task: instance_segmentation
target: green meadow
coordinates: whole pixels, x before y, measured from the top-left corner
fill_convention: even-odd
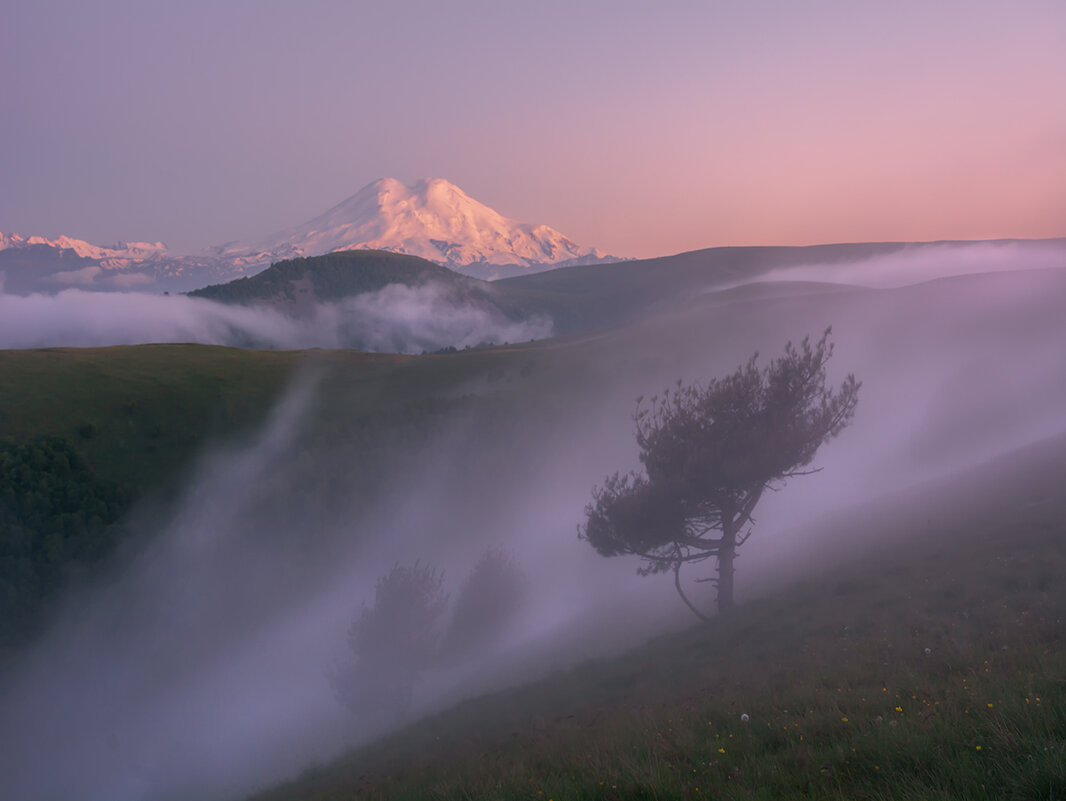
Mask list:
[[[126,526],[128,515],[140,511],[142,517],[163,518],[202,456],[254,434],[299,372],[321,376],[322,386],[297,458],[304,460],[304,483],[283,488],[285,503],[312,502],[308,497],[330,482],[329,468],[318,464],[332,448],[361,449],[368,455],[356,468],[365,472],[357,490],[369,499],[382,490],[417,445],[424,442],[440,419],[460,408],[477,408],[485,431],[504,424],[500,406],[476,401],[462,387],[475,380],[491,380],[528,363],[524,354],[537,348],[474,350],[449,355],[416,357],[346,351],[269,351],[194,345],[169,344],[86,349],[66,348],[0,351],[0,551],[0,661],[41,628],[53,603],[72,582],[93,579],[124,546],[136,549],[151,526]]]

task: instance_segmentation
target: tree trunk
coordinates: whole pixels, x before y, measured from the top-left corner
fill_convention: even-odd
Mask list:
[[[719,614],[724,614],[730,611],[734,606],[734,562],[736,555],[736,531],[730,523],[723,525],[723,534],[718,553],[717,566],[718,570],[717,593],[717,606]]]

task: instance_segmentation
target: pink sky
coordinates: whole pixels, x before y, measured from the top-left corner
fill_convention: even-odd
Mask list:
[[[718,245],[1066,236],[1066,2],[812,2],[565,3],[397,3],[378,8],[334,0],[313,3],[52,1],[7,10],[0,34],[0,103],[5,121],[0,161],[0,231],[51,236],[66,234],[96,242],[161,239],[182,250],[262,236],[313,217],[378,177],[445,177],[508,217],[552,225],[577,241],[620,255],[649,256]]]

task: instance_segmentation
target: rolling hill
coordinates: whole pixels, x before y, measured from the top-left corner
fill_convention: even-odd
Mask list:
[[[367,293],[379,292],[392,284],[410,288],[431,285],[442,290],[446,300],[458,306],[475,306],[509,316],[516,314],[516,309],[503,307],[499,301],[500,296],[489,283],[465,276],[419,257],[376,250],[350,250],[309,258],[300,258],[278,262],[254,276],[241,278],[225,284],[213,285],[190,292],[190,296],[231,304],[271,306],[295,314],[306,312],[318,304],[333,302]]]
[[[188,294],[227,303],[268,305],[292,311],[305,311],[315,303],[333,302],[396,284],[405,286],[440,285],[454,304],[495,310],[511,321],[539,317],[551,319],[554,334],[583,333],[632,321],[695,295],[754,282],[809,281],[893,286],[921,279],[920,269],[931,277],[1013,269],[1013,265],[1066,266],[1066,239],[1050,240],[1000,240],[989,242],[869,243],[789,247],[736,247],[714,248],[651,259],[563,267],[489,282],[472,279],[423,259],[375,251],[347,251],[320,257],[279,262],[258,275],[194,291]]]

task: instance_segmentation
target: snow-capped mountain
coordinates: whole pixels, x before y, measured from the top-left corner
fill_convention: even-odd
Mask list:
[[[164,243],[120,242],[110,246],[97,246],[83,240],[63,236],[53,239],[37,236],[26,237],[0,232],[0,291],[16,294],[49,293],[76,287],[111,290],[159,287],[159,278],[174,270]]]
[[[219,280],[230,280],[240,275],[239,268],[215,257],[173,255],[162,242],[120,242],[110,246],[101,246],[66,236],[51,238],[0,233],[0,293],[19,294],[43,293],[48,294],[72,288],[112,291],[136,290],[149,291],[185,291]]]
[[[409,186],[391,177],[370,183],[354,195],[305,224],[250,243],[229,243],[212,250],[213,254],[236,263],[267,263],[281,259],[355,249],[376,249],[415,255],[475,277],[494,278],[563,266],[619,260],[596,249],[582,247],[549,226],[523,223],[512,220],[468,196],[457,186],[441,178],[420,180]]]
[[[148,243],[144,242],[120,242],[113,245],[104,247],[93,245],[85,241],[62,236],[52,240],[37,236],[23,237],[16,234],[6,235],[0,231],[0,251],[13,248],[26,248],[38,245],[42,245],[50,248],[71,250],[81,258],[110,262],[110,266],[122,266],[131,261],[138,261],[164,255],[168,250],[163,242]]]
[[[551,227],[516,222],[471,198],[455,185],[443,179],[425,179],[408,186],[392,178],[375,181],[348,199],[305,224],[250,243],[233,242],[210,248],[198,254],[172,254],[162,242],[121,242],[105,248],[65,236],[54,239],[0,233],[0,292],[22,294],[35,292],[52,293],[71,287],[104,290],[186,291],[255,274],[275,262],[296,257],[321,255],[339,250],[378,249],[421,257],[474,277],[493,279],[569,265],[621,261],[596,249],[581,247]]]

